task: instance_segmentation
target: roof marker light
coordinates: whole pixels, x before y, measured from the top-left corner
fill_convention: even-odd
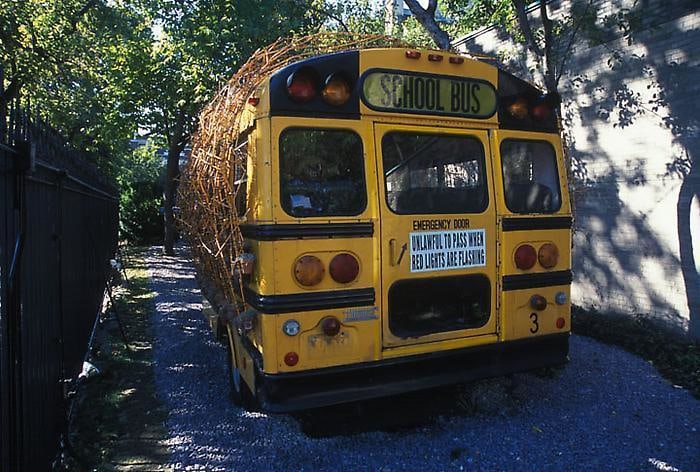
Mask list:
[[[406,52],[405,50],[405,55],[407,58],[414,59],[419,59],[421,56],[421,52],[412,50],[407,50]]]
[[[443,56],[439,54],[428,54],[428,60],[434,62],[439,62],[443,60]]]
[[[463,64],[464,62],[464,58],[462,57],[456,56],[452,56],[450,57],[449,58],[449,62],[453,64]]]

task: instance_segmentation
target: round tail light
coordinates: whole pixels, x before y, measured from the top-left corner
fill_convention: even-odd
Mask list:
[[[551,243],[544,243],[540,248],[538,252],[538,257],[539,264],[543,267],[548,269],[552,268],[556,266],[558,262],[559,253],[556,245]]]
[[[540,311],[544,310],[547,306],[547,301],[543,296],[539,295],[533,295],[530,299],[530,304],[533,309]]]
[[[541,103],[534,106],[532,110],[532,116],[535,120],[542,121],[548,119],[552,114],[552,109],[550,105],[546,103]]]
[[[294,268],[294,276],[299,283],[304,286],[312,286],[318,284],[323,278],[325,271],[324,266],[320,259],[315,256],[309,255],[301,256],[295,263]]]
[[[517,268],[523,270],[527,270],[533,267],[538,257],[534,247],[528,244],[523,244],[516,249],[514,257],[514,261]]]
[[[565,304],[566,303],[568,298],[566,293],[564,292],[558,292],[555,296],[555,300],[556,304],[561,305]]]
[[[340,322],[337,318],[333,317],[327,317],[322,320],[321,324],[321,328],[325,335],[330,336],[334,336],[338,334],[341,326]]]
[[[325,102],[335,106],[339,106],[345,103],[349,99],[351,92],[350,86],[346,79],[341,74],[331,74],[326,80],[325,86],[322,90],[322,97]]]
[[[287,91],[289,96],[293,101],[301,103],[308,102],[316,97],[319,81],[318,76],[314,70],[308,67],[304,67],[296,71],[289,76],[287,80]]]
[[[556,322],[556,326],[558,329],[562,329],[564,328],[566,323],[564,318],[558,318]]]
[[[294,352],[288,352],[284,357],[284,361],[287,366],[294,366],[298,363],[299,359],[298,353]]]
[[[330,275],[336,282],[345,284],[354,281],[357,277],[359,273],[359,262],[353,255],[346,253],[342,253],[333,257],[330,263],[329,268]]]
[[[524,119],[528,114],[528,102],[522,98],[517,100],[513,103],[507,108],[509,113],[514,117],[518,119]]]

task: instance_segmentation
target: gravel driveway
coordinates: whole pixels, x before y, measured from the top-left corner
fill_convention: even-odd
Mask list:
[[[156,389],[169,412],[167,427],[172,455],[167,468],[191,470],[511,470],[700,470],[700,403],[685,390],[673,387],[642,359],[621,350],[580,336],[572,336],[569,365],[552,377],[518,374],[512,384],[503,380],[483,384],[481,395],[498,399],[495,406],[475,400],[476,412],[470,399],[478,399],[479,385],[469,393],[454,387],[354,405],[328,408],[300,415],[250,414],[229,403],[224,347],[215,342],[201,314],[201,296],[194,280],[194,271],[182,248],[176,257],[163,257],[155,247],[146,257],[157,309],[153,319]]]

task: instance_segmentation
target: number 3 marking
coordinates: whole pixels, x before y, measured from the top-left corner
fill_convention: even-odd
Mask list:
[[[533,325],[530,329],[530,332],[534,334],[535,332],[536,334],[539,329],[538,318],[536,313],[531,313],[530,318],[532,321]]]

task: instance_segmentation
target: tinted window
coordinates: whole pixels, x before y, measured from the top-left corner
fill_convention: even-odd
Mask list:
[[[478,139],[470,137],[421,134],[401,132],[386,133],[382,140],[382,150],[387,199],[388,206],[395,212],[401,214],[476,213],[484,211],[488,204],[488,195],[485,170],[483,146]]]
[[[541,141],[506,140],[501,145],[501,155],[506,205],[509,210],[515,213],[549,213],[557,211],[561,206],[561,201],[555,151],[551,144]]]
[[[281,203],[284,210],[290,215],[297,217],[328,216],[350,216],[362,213],[366,206],[366,194],[363,164],[363,149],[361,139],[355,132],[346,130],[300,129],[300,128],[284,130],[280,138],[280,163]]]

